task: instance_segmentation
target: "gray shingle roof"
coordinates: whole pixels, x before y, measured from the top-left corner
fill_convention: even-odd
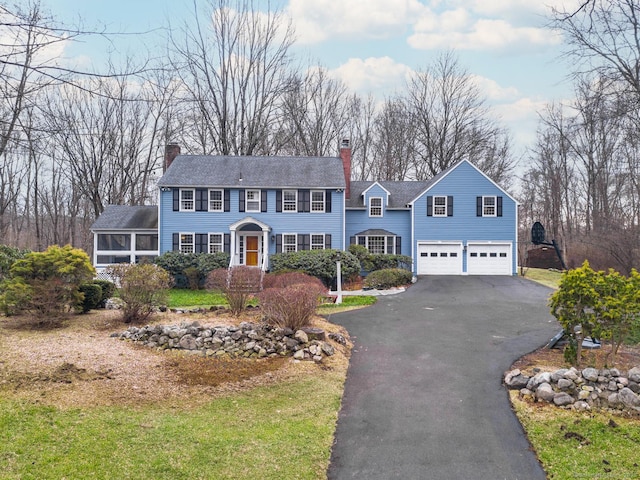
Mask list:
[[[157,206],[140,206],[118,205],[108,205],[103,212],[93,224],[90,230],[109,230],[158,229],[158,210]]]
[[[182,155],[176,157],[158,183],[159,187],[185,187],[210,186],[227,187],[238,186],[268,188],[283,187],[306,188],[346,188],[342,160],[337,157],[332,157],[228,156]]]
[[[413,200],[431,184],[431,182],[415,181],[379,181],[378,183],[390,193],[389,200],[389,208],[406,208],[406,205]],[[372,181],[352,181],[350,189],[350,198],[347,202],[347,208],[364,208],[362,193],[368,188],[376,182]]]

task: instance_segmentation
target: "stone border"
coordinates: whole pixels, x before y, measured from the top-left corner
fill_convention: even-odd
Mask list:
[[[159,325],[140,327],[131,326],[124,332],[111,334],[111,337],[137,342],[148,347],[164,350],[180,350],[209,357],[227,355],[248,358],[259,358],[283,356],[291,356],[297,360],[311,360],[322,363],[324,357],[335,355],[335,347],[325,339],[328,338],[342,345],[346,345],[346,338],[338,333],[328,333],[319,328],[305,327],[295,332],[291,329],[276,327],[266,324],[243,322],[238,326],[222,325],[212,327],[203,326],[196,322],[184,322],[179,325]]]
[[[531,377],[525,375],[518,369],[507,372],[504,379],[505,386],[510,389],[519,389],[520,399],[551,403],[557,406],[580,411],[595,409],[605,409],[629,412],[640,415],[640,367],[634,367],[625,374],[614,368],[600,370],[593,368],[586,368],[580,371],[573,367],[569,369],[560,369],[553,372],[544,372],[534,369],[535,375]]]

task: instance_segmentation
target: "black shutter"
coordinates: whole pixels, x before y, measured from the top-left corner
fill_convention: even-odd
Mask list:
[[[282,236],[281,234],[277,234],[276,237],[276,253],[282,253]]]
[[[324,248],[327,249],[331,249],[331,234],[325,234],[325,244]]]
[[[173,233],[172,236],[172,251],[179,251],[179,233]]]
[[[245,190],[243,189],[241,189],[238,191],[239,195],[239,212],[245,212]]]
[[[310,190],[299,190],[298,195],[298,212],[306,213],[310,212]]]
[[[230,191],[229,189],[225,189],[224,192],[224,212],[229,212],[230,210]]]
[[[331,213],[332,190],[326,190],[325,195],[325,212],[327,213]]]
[[[208,235],[206,234],[195,234],[195,253],[208,253]]]
[[[431,196],[427,196],[427,216],[432,216],[433,212],[433,197]]]
[[[208,211],[208,191],[205,189],[195,189],[195,211]]]
[[[396,255],[400,255],[402,254],[401,245],[401,236],[396,236],[395,239],[395,253]]]
[[[297,237],[297,250],[299,251],[306,250],[310,250],[310,235],[308,234],[298,234]]]
[[[282,213],[282,190],[276,190],[276,212],[280,213],[281,211]]]
[[[352,245],[356,244],[356,238],[355,236],[351,236],[350,239],[350,245]]]
[[[480,196],[478,197],[477,198],[477,210],[476,215],[479,217],[481,217],[483,212],[482,211],[482,197]]]
[[[180,209],[180,191],[178,188],[174,188],[173,191],[173,211],[179,211]]]
[[[453,196],[447,196],[447,216],[451,217],[452,215],[453,217]]]
[[[227,233],[225,233],[224,236],[224,252],[230,254],[230,245],[231,235]]]
[[[261,198],[261,211],[262,213],[266,213],[268,211],[267,200],[267,190],[261,190],[260,196]]]
[[[497,204],[497,215],[498,217],[502,217],[503,215],[503,198],[502,196],[498,196],[496,200]]]

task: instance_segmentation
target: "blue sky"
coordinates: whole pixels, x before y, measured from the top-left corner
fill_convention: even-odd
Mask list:
[[[572,8],[579,0],[272,0],[272,4],[281,7],[292,20],[297,38],[295,53],[303,61],[317,61],[354,90],[363,94],[372,93],[381,99],[400,90],[410,71],[429,65],[443,50],[454,49],[460,63],[477,81],[493,112],[510,131],[518,155],[535,140],[538,113],[548,102],[569,100],[573,89],[567,78],[570,69],[561,58],[562,40],[560,35],[544,27],[550,6]],[[103,28],[112,32],[134,33],[157,29],[170,23],[175,27],[192,18],[193,2],[186,0],[43,0],[43,7],[50,9],[55,18],[66,23],[77,23],[80,19],[87,28]],[[80,59],[83,64],[101,68],[110,45],[104,40],[67,45],[63,56]],[[142,50],[140,35],[115,37],[114,45],[120,52]],[[150,49],[159,44],[158,38],[151,34],[144,37],[144,42]],[[267,3],[256,0],[256,6]]]

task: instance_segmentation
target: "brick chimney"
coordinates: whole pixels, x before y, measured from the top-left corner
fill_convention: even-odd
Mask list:
[[[180,146],[177,144],[167,144],[165,147],[164,163],[164,167],[163,172],[167,170],[173,161],[181,152]]]
[[[351,170],[351,154],[350,139],[343,139],[340,146],[340,157],[342,161],[343,165],[345,179],[346,183],[345,194],[345,198],[348,199],[350,198],[350,192]]]

